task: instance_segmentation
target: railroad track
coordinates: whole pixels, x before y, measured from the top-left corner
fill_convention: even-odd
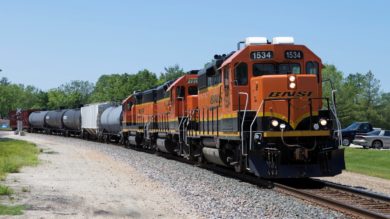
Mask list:
[[[302,181],[298,186],[299,181],[293,182],[280,182],[274,183],[275,189],[294,196],[341,212],[352,217],[363,218],[390,218],[390,197],[368,192],[337,184],[311,179]]]
[[[337,184],[314,179],[277,180],[267,180],[261,179],[250,174],[239,174],[230,169],[212,164],[201,164],[199,167],[213,172],[220,175],[233,178],[265,188],[274,189],[281,192],[316,204],[328,208],[341,212],[354,218],[381,218],[390,219],[390,197],[368,192]],[[194,161],[190,161],[186,159],[170,154],[158,153],[159,156],[178,161],[191,165],[197,165]],[[152,154],[156,152],[140,148],[131,148],[140,151]]]
[[[275,180],[266,180],[247,174],[239,174],[229,169],[211,164],[202,164],[200,167],[221,175],[241,180],[261,187],[275,190],[321,206],[341,212],[353,218],[379,218],[390,219],[390,197],[357,189],[350,187],[314,179]],[[170,155],[162,155],[169,159],[173,159],[192,165],[195,163],[185,159]]]

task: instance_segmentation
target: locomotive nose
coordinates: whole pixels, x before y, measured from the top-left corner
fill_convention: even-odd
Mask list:
[[[315,75],[301,74],[289,74],[287,75],[279,75],[265,76],[252,79],[252,92],[253,98],[252,103],[255,108],[260,106],[261,102],[257,100],[263,100],[263,116],[270,118],[271,122],[275,119],[280,123],[284,123],[294,130],[298,124],[305,116],[309,116],[310,111],[318,110],[321,105],[321,101],[316,99],[319,94],[319,85]]]

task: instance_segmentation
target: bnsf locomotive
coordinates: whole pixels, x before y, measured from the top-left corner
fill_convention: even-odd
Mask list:
[[[81,108],[80,120],[75,119],[80,127],[73,127],[82,136],[94,136],[98,139],[108,141],[114,140],[123,144],[127,147],[135,147],[177,155],[201,163],[206,162],[231,168],[238,172],[248,172],[264,178],[293,178],[323,176],[332,176],[340,173],[345,167],[343,149],[339,149],[339,139],[334,133],[338,126],[334,103],[322,95],[321,59],[304,45],[295,45],[291,37],[276,37],[270,42],[264,37],[250,37],[239,43],[237,51],[224,55],[215,55],[213,60],[200,70],[192,71],[179,78],[152,89],[134,93],[124,100],[121,107],[108,105],[104,102],[104,107],[94,106],[92,111]],[[83,126],[90,123],[90,119],[94,126]]]

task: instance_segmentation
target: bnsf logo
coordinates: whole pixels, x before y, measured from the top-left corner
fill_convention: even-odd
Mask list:
[[[284,92],[271,92],[268,97],[274,97],[272,98],[279,97],[309,97],[313,94],[312,93],[311,91],[288,91]]]

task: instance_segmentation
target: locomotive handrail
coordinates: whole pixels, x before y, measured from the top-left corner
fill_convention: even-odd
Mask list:
[[[338,118],[337,113],[336,105],[335,100],[336,102],[335,98],[335,94],[336,90],[333,89],[332,92],[332,102],[333,104],[331,109],[330,107],[330,109],[334,115],[335,117],[336,122],[337,130],[339,145],[339,146],[342,145],[342,139],[341,128],[341,124]]]
[[[257,116],[263,105],[264,101],[265,100],[263,100],[260,105],[256,112],[256,115],[255,115],[253,120],[250,126],[250,133],[249,137],[250,135],[249,146],[250,151],[252,148],[252,129],[253,125],[257,118]]]
[[[244,149],[244,137],[243,139],[244,126],[245,118],[247,110],[248,104],[249,94],[245,92],[239,92],[239,95],[245,95],[246,97],[245,110],[243,116],[243,118],[241,124],[241,143],[242,155],[246,155],[245,156],[248,154],[245,154]]]
[[[181,156],[183,150],[182,145],[184,138],[182,140],[181,135],[181,131],[180,129],[182,124],[183,124],[186,117],[185,115],[185,111],[184,98],[182,97],[178,97],[178,99],[181,99],[182,103],[182,117],[178,126],[179,140],[180,144],[179,142],[180,148],[180,152],[179,152]],[[183,136],[185,131],[183,128]]]

